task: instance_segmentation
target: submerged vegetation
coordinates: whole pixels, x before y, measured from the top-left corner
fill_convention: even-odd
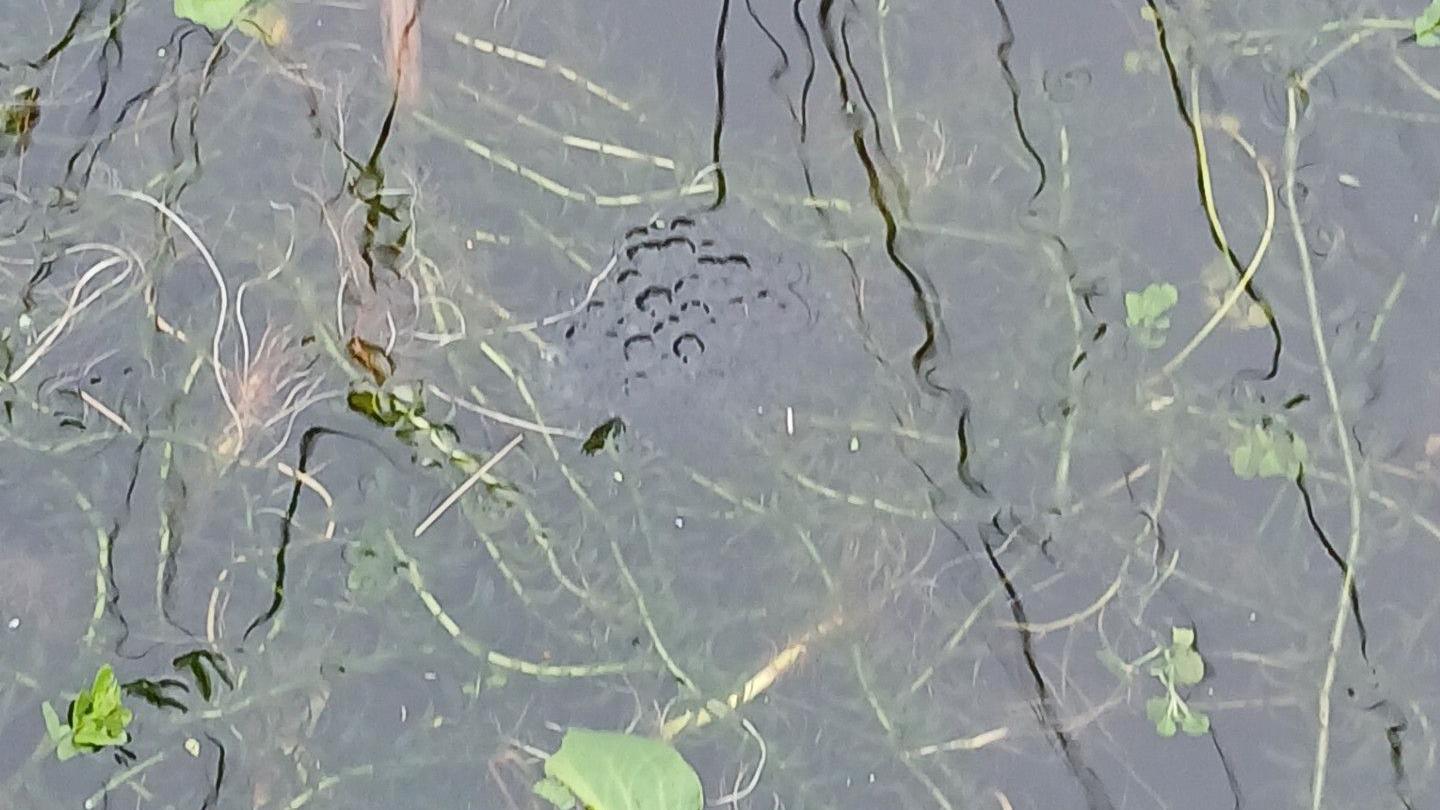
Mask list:
[[[124,745],[130,738],[127,729],[133,717],[131,710],[122,705],[121,688],[110,665],[106,664],[99,669],[90,688],[82,691],[69,705],[68,722],[62,723],[56,710],[47,700],[41,706],[48,736],[55,747],[56,757],[63,762],[81,753],[94,752],[106,747]]]
[[[17,806],[586,808],[1173,807],[1434,805],[1440,596],[1424,574],[1440,563],[1440,380],[1429,313],[1436,289],[1439,7],[1335,18],[1331,3],[1175,2],[1036,15],[1005,3],[753,3],[724,12],[576,4],[334,3],[183,0],[162,4],[55,0],[0,8],[0,511],[0,793]],[[64,684],[91,683],[62,709]]]

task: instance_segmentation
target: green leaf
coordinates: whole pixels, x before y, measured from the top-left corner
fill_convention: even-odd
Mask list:
[[[47,732],[54,738],[58,734],[56,754],[63,761],[80,753],[94,751],[107,746],[124,744],[129,738],[126,729],[133,719],[133,713],[122,705],[122,691],[111,667],[107,663],[98,670],[89,689],[81,692],[70,705],[68,726],[61,726],[53,708],[46,704],[41,706],[46,718]]]
[[[547,777],[536,782],[532,787],[532,792],[561,810],[568,810],[574,807],[576,799],[573,793],[558,781]]]
[[[93,712],[98,716],[106,716],[120,707],[120,689],[111,666],[107,664],[98,669],[91,688],[90,695],[93,702]]]
[[[1200,655],[1192,648],[1188,648],[1173,654],[1171,659],[1173,676],[1173,682],[1175,686],[1190,686],[1198,683],[1204,678],[1204,662]]]
[[[174,12],[177,17],[189,20],[214,30],[227,28],[252,0],[174,0]]]
[[[81,752],[74,744],[69,736],[67,736],[60,740],[57,746],[56,753],[58,759],[63,762],[69,760]]]
[[[1169,679],[1174,686],[1189,686],[1200,682],[1204,675],[1204,661],[1194,648],[1195,634],[1194,628],[1184,627],[1172,627],[1172,643],[1166,657],[1166,667],[1169,671]]]
[[[347,405],[351,410],[368,417],[383,427],[393,427],[399,421],[403,414],[396,411],[390,398],[383,396],[380,392],[366,388],[358,388],[350,391],[347,396]]]
[[[1440,0],[1432,0],[1431,4],[1414,20],[1413,29],[1417,44],[1423,47],[1440,47]]]
[[[691,766],[670,746],[658,740],[618,733],[572,728],[566,734],[559,749],[545,763],[545,775],[570,789],[582,806],[592,810],[700,810],[703,805],[703,791],[698,777]]]
[[[582,446],[582,452],[586,455],[593,455],[602,450],[611,437],[619,434],[625,431],[625,423],[618,417],[612,417],[595,428],[591,432]]]
[[[1172,627],[1172,649],[1179,650],[1194,648],[1195,632],[1193,628],[1185,627]]]
[[[1193,736],[1200,736],[1209,733],[1210,728],[1210,724],[1208,716],[1200,712],[1190,711],[1182,718],[1181,727],[1185,734]]]
[[[1158,348],[1164,344],[1170,324],[1168,313],[1178,300],[1178,292],[1172,284],[1151,284],[1142,291],[1125,293],[1125,304],[1127,325],[1136,341],[1148,348]]]
[[[49,740],[57,744],[68,737],[70,733],[70,727],[61,723],[56,711],[49,701],[45,701],[40,705]]]
[[[1158,725],[1163,719],[1169,715],[1169,710],[1170,703],[1167,697],[1160,696],[1147,699],[1145,706],[1146,714],[1147,718],[1153,723]]]
[[[1170,738],[1176,735],[1177,725],[1173,717],[1167,714],[1156,722],[1156,730],[1158,735],[1164,738]]]
[[[1174,306],[1178,300],[1178,292],[1174,285],[1152,283],[1140,292],[1127,292],[1124,298],[1128,327],[1155,327],[1168,326],[1168,319],[1163,325],[1159,322]]]
[[[1281,425],[1261,423],[1244,430],[1230,449],[1230,458],[1232,469],[1238,478],[1247,480],[1256,478],[1295,477],[1308,457],[1308,449],[1303,439]]]

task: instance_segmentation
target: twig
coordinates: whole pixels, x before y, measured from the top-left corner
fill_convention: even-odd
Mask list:
[[[1355,578],[1355,567],[1360,549],[1361,533],[1361,505],[1355,463],[1336,383],[1328,357],[1310,253],[1295,194],[1298,151],[1298,95],[1304,88],[1303,82],[1314,73],[1308,71],[1305,75],[1293,78],[1287,88],[1287,122],[1285,134],[1285,199],[1297,252],[1317,357],[1333,419],[1336,437],[1341,453],[1348,485],[1350,537],[1336,611],[1329,639],[1329,650],[1319,691],[1317,711],[1318,732],[1312,786],[1312,809],[1321,810],[1328,755],[1332,691]]]
[[[587,438],[586,434],[571,430],[546,426],[482,406],[465,399],[447,393],[433,385],[428,385],[427,390],[438,398],[462,409],[470,411],[503,424],[548,436],[557,436],[579,440]]]
[[[130,425],[118,414],[85,390],[80,389],[80,398],[88,405],[93,408],[103,417],[114,424],[127,434],[133,434],[134,432]]]
[[[978,750],[1005,739],[1009,736],[1010,730],[1008,726],[1001,726],[972,736],[957,738],[941,743],[922,746],[908,752],[909,756],[922,757],[946,752]]]
[[[448,496],[415,528],[413,536],[418,538],[501,460],[523,440],[523,434],[518,434],[513,438],[482,465]]]

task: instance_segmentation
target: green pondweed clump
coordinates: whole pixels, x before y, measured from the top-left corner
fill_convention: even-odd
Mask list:
[[[468,474],[479,467],[480,463],[473,455],[459,447],[459,435],[451,424],[436,422],[427,417],[423,385],[418,383],[379,387],[364,382],[353,387],[347,397],[347,404],[351,410],[367,417],[380,426],[392,429],[397,437],[416,450],[417,461],[423,466],[441,466],[447,463]]]
[[[68,715],[69,722],[62,724],[56,710],[47,700],[41,706],[49,738],[56,744],[56,755],[62,762],[82,753],[91,753],[105,747],[125,745],[130,738],[127,728],[133,718],[132,711],[121,704],[121,688],[110,665],[105,663],[98,671],[90,688],[81,692],[70,705]]]

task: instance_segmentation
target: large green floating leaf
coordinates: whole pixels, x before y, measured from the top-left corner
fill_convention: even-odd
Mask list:
[[[224,29],[231,24],[240,13],[253,0],[174,0],[174,12],[177,17],[189,20],[214,30]]]
[[[234,24],[241,33],[271,45],[277,44],[287,37],[288,23],[276,0],[173,0],[174,14],[218,32]]]
[[[700,810],[703,805],[703,792],[698,776],[677,751],[662,741],[620,733],[572,728],[565,734],[560,747],[545,763],[545,773],[548,780],[568,789],[581,806],[590,810]],[[547,799],[554,800],[560,796],[552,783],[541,788]]]

